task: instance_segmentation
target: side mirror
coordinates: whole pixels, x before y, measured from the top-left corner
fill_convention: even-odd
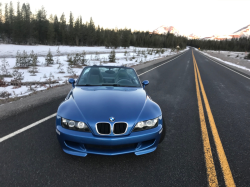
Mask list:
[[[149,83],[149,81],[148,80],[144,80],[142,83],[144,89],[146,85],[147,86]]]
[[[73,78],[69,78],[68,81],[71,85],[72,84],[73,89],[75,87],[74,83],[75,85],[75,80]]]

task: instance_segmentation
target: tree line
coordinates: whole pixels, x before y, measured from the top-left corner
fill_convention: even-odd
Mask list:
[[[200,48],[202,51],[203,49],[207,50],[230,51],[235,51],[250,52],[250,37],[244,37],[240,38],[233,38],[229,40],[223,40],[219,41],[213,40],[188,40],[187,45],[190,46],[198,48]]]
[[[40,9],[35,13],[31,13],[30,3],[24,3],[21,5],[19,1],[15,10],[12,1],[8,4],[2,5],[0,2],[0,40],[4,43],[21,44],[36,45],[34,44],[53,45],[61,45],[84,46],[103,46],[115,48],[122,46],[123,47],[135,46],[140,47],[167,48],[176,48],[176,46],[180,46],[180,48],[185,48],[187,43],[187,38],[182,36],[176,36],[169,33],[165,35],[153,35],[148,32],[142,31],[131,31],[131,29],[117,29],[119,28],[111,29],[105,28],[95,25],[95,24],[91,17],[89,22],[84,23],[81,16],[74,18],[73,14],[71,11],[68,20],[63,12],[61,16],[53,15],[48,16],[44,7]]]

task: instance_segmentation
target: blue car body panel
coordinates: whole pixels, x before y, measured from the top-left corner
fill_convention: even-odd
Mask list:
[[[133,132],[134,127],[138,122],[156,118],[162,115],[160,107],[148,97],[145,91],[142,87],[124,87],[102,86],[77,86],[72,89],[64,102],[62,102],[57,111],[56,128],[58,139],[64,151],[69,154],[80,156],[85,156],[90,153],[92,154],[111,155],[116,155],[128,153],[134,153],[137,155],[145,154],[153,151],[156,149],[161,136],[162,126],[162,118],[159,119],[157,127],[151,129]],[[127,131],[121,135],[115,135],[112,131],[110,135],[100,135],[96,130],[96,124],[99,122],[108,122],[112,125],[116,122],[125,122],[128,124]],[[67,119],[84,122],[89,128],[91,132],[84,132],[67,129],[62,127],[61,122],[62,117]],[[104,146],[112,146],[127,145],[127,147],[117,147],[117,149],[99,149],[97,145]],[[115,117],[115,122],[109,122],[109,117]]]

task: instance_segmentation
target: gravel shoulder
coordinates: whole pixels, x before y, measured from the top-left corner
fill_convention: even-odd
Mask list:
[[[71,85],[65,85],[63,86],[51,88],[47,90],[40,91],[34,94],[28,95],[30,96],[21,97],[20,99],[7,103],[0,105],[0,119],[3,119],[13,115],[17,115],[21,112],[27,111],[35,107],[37,107],[50,102],[56,99],[62,98],[66,96],[72,87]],[[132,67],[137,71],[150,66],[155,65],[162,62],[175,57],[176,56],[180,55],[181,53],[173,55],[158,59],[134,66]]]
[[[211,56],[214,57],[221,59],[222,61],[213,58],[211,58],[217,62],[229,67],[242,73],[250,76],[250,71],[242,69],[224,62],[223,61],[226,61],[236,65],[244,67],[250,70],[250,62],[249,60],[236,58],[232,56],[228,56],[228,54],[227,53],[223,53],[207,51],[202,51],[202,52]]]

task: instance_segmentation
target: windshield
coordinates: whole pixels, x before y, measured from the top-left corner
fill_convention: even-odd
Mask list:
[[[83,71],[78,80],[77,85],[78,86],[107,86],[128,87],[141,87],[140,81],[138,79],[137,75],[134,70],[134,69],[130,68],[116,67],[98,67],[92,66],[90,67],[86,67]]]

